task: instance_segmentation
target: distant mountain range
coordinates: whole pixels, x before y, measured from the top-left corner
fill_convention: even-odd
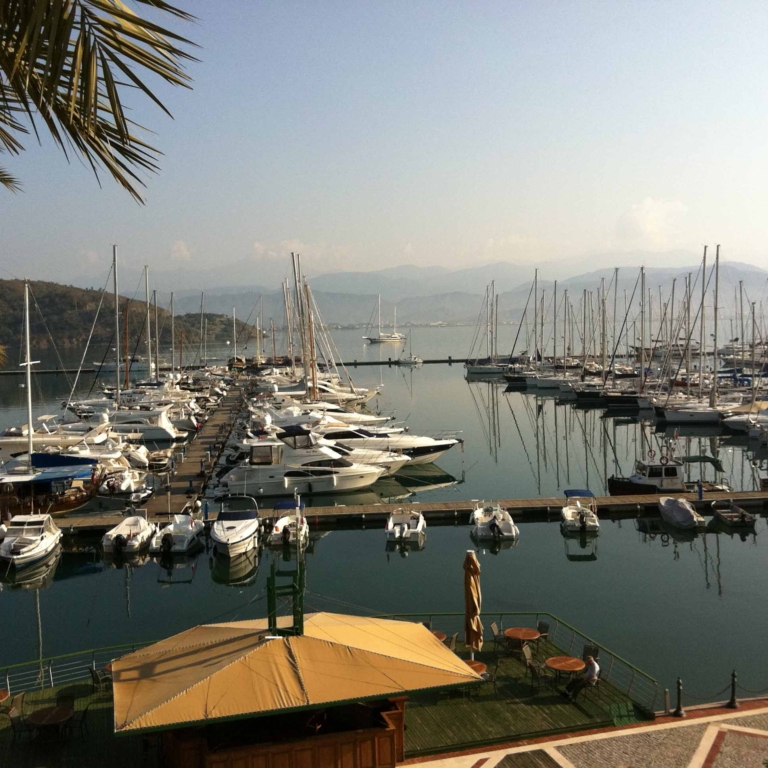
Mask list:
[[[382,297],[382,322],[391,324],[396,306],[398,325],[425,324],[432,322],[473,323],[478,316],[486,286],[494,279],[499,297],[499,317],[502,322],[516,321],[524,309],[533,277],[533,269],[505,263],[453,271],[439,267],[402,266],[370,272],[346,272],[330,273],[308,279],[325,322],[334,325],[360,325],[376,321],[378,294]],[[255,312],[261,312],[267,325],[272,317],[278,327],[284,321],[283,291],[257,286],[213,289],[205,290],[205,311],[231,315],[234,306],[238,317],[250,323],[255,320]],[[734,291],[741,280],[747,292],[745,300],[760,301],[764,296],[768,279],[768,272],[752,265],[735,262],[722,262],[720,270],[720,302],[723,307],[734,304]],[[676,304],[685,293],[685,275],[691,273],[695,282],[699,265],[646,269],[646,288],[658,307],[659,286],[666,302],[675,280]],[[576,305],[583,291],[596,291],[604,278],[610,306],[613,302],[613,269],[600,269],[557,281],[558,295],[568,289],[572,304]],[[629,302],[634,292],[635,304],[639,302],[638,267],[620,267],[617,288],[617,312],[623,313],[625,290]],[[176,294],[177,312],[193,313],[200,310],[200,293],[183,291]],[[545,306],[548,306],[555,287],[552,280],[539,279],[539,290],[545,292]],[[701,280],[692,286],[696,302],[701,293]],[[708,289],[708,304],[711,304],[712,282]]]

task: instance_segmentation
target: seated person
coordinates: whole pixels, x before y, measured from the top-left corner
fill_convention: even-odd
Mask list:
[[[586,665],[581,678],[575,678],[566,685],[565,694],[573,701],[581,690],[589,685],[595,685],[599,675],[600,669],[593,656],[587,656],[586,661]]]

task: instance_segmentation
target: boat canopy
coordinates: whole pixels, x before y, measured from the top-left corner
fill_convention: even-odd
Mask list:
[[[724,468],[720,460],[716,458],[704,455],[694,455],[690,456],[684,456],[682,460],[686,463],[707,463],[712,465],[717,472],[725,472]]]
[[[566,498],[595,498],[594,493],[587,489],[567,489],[563,492]]]
[[[114,684],[114,728],[116,733],[183,728],[220,721],[324,708],[368,700],[387,699],[420,691],[466,686],[482,679],[421,624],[360,616],[318,613],[305,616],[303,636],[273,636],[266,619],[198,626],[115,660],[112,665]]]
[[[301,501],[297,503],[294,499],[287,500],[285,499],[275,502],[273,509],[277,511],[278,510],[292,510],[298,509],[302,512],[305,508],[305,503]]]

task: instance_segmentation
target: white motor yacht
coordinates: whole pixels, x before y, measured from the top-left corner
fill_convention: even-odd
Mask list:
[[[475,507],[470,517],[471,531],[471,536],[479,540],[488,539],[516,539],[519,535],[519,530],[508,511],[497,503],[493,504],[486,504],[482,502]]]
[[[393,452],[401,452],[409,457],[412,465],[425,464],[433,462],[461,441],[455,438],[436,438],[414,435],[405,431],[394,433],[388,432],[384,429],[374,431],[369,429],[362,428],[356,429],[342,429],[331,428],[320,431],[323,437],[329,440],[340,441],[344,444],[353,447]]]
[[[308,430],[293,433],[284,439],[269,438],[244,445],[249,452],[246,459],[224,474],[220,482],[231,494],[247,494],[255,496],[284,495],[295,493],[306,494],[346,492],[368,487],[378,480],[385,472],[381,467],[354,463],[348,460],[327,446],[317,444]]]
[[[561,529],[564,534],[572,534],[595,533],[599,532],[600,527],[594,494],[588,490],[565,490],[566,503],[561,510]]]
[[[269,546],[294,546],[302,548],[306,545],[309,539],[309,527],[304,512],[304,504],[297,499],[277,502],[274,508],[275,514],[282,514],[274,523],[268,540]]]
[[[6,529],[5,534],[0,545],[0,559],[18,568],[31,564],[45,558],[56,548],[62,536],[62,532],[55,524],[52,517],[46,514],[14,515]]]
[[[249,495],[231,495],[221,499],[221,506],[218,516],[211,529],[211,539],[216,553],[230,558],[242,555],[259,547],[260,521],[257,502]]]
[[[204,522],[188,513],[175,514],[171,523],[158,529],[150,541],[150,553],[155,554],[159,553],[168,554],[183,554],[199,544],[204,531]]]
[[[426,536],[426,521],[422,513],[418,511],[400,508],[389,515],[385,528],[387,541],[408,541],[412,539],[418,539]]]
[[[130,554],[138,552],[148,545],[156,530],[155,524],[148,522],[145,516],[137,514],[125,518],[116,526],[107,532],[102,539],[102,547],[104,551],[125,554]]]

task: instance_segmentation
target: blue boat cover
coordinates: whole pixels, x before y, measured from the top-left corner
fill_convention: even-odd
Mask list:
[[[582,497],[592,498],[595,496],[590,490],[584,489],[568,489],[564,491],[565,498]]]
[[[93,466],[97,464],[98,460],[94,458],[77,456],[64,454],[44,453],[32,453],[32,466],[37,468],[70,467],[84,465]]]
[[[296,500],[280,500],[274,503],[274,510],[293,510],[297,508]],[[305,507],[303,500],[298,504],[298,508],[303,511]]]

